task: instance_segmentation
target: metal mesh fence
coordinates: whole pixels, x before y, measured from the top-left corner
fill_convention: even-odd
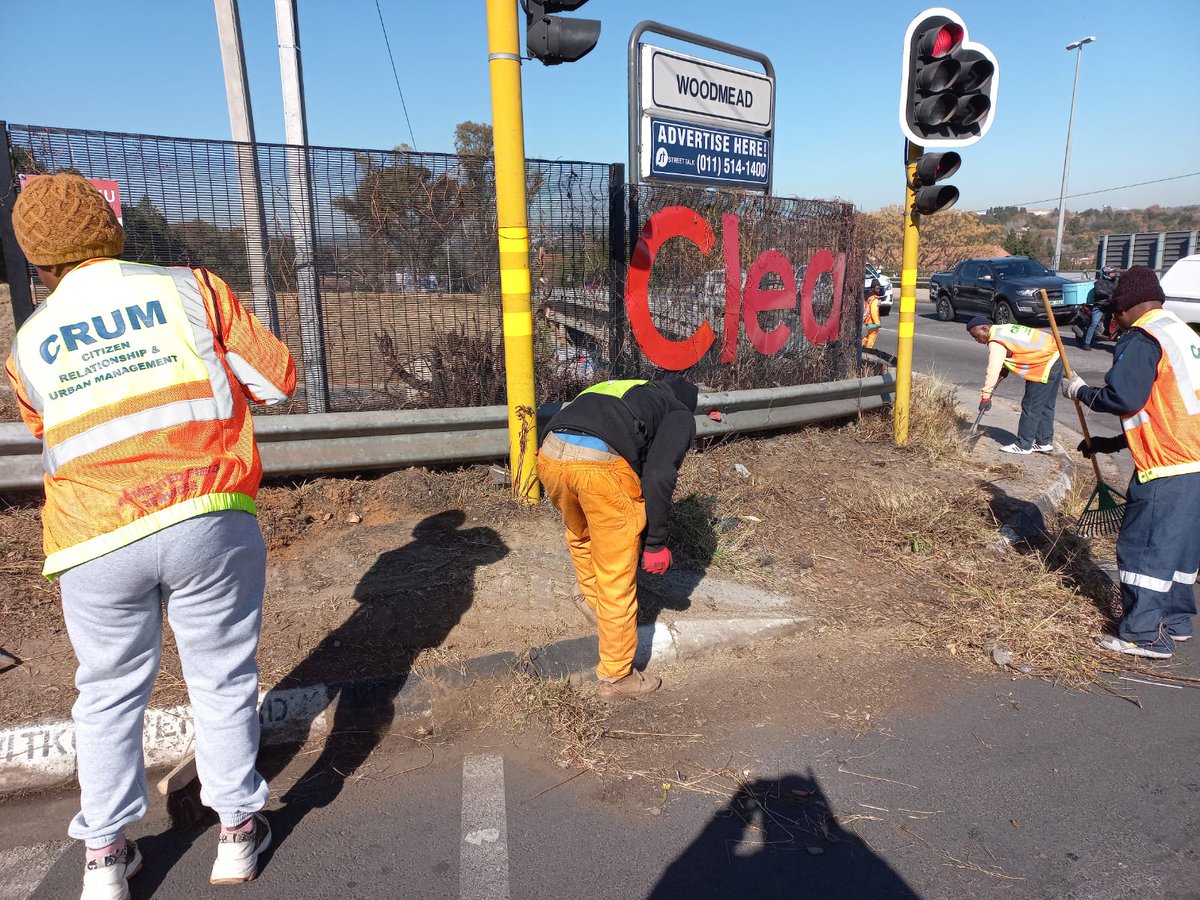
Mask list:
[[[241,298],[288,343],[299,364],[315,365],[327,410],[473,406],[504,402],[504,373],[493,169],[489,158],[446,154],[309,147],[312,190],[311,258],[320,299],[302,296],[297,270],[306,265],[305,239],[297,240],[294,219],[301,202],[288,170],[298,160],[298,148],[14,125],[8,127],[16,170],[22,174],[68,170],[119,183],[127,259],[158,264],[206,266],[227,280]],[[650,377],[658,370],[629,329],[624,302],[625,269],[635,236],[651,215],[669,206],[688,206],[712,225],[716,246],[706,257],[685,240],[668,240],[654,261],[647,298],[653,321],[664,337],[679,341],[708,320],[718,340],[690,373],[712,387],[741,388],[822,381],[852,375],[856,362],[862,259],[849,204],[755,197],[683,187],[629,187],[619,183],[621,168],[595,163],[530,160],[527,167],[536,371],[540,400],[567,399],[600,377]],[[785,254],[800,286],[807,262],[822,247],[847,256],[840,320],[833,340],[815,344],[805,338],[799,306],[756,314],[764,332],[782,323],[792,332],[780,351],[768,357],[755,350],[740,327],[734,363],[719,362],[726,303],[723,243],[729,215],[737,215],[741,277],[759,253],[772,248]],[[832,281],[827,274],[818,280],[813,305],[816,320],[824,322],[833,306]],[[302,383],[295,401],[274,411],[297,413],[312,408]],[[779,287],[777,276],[766,276],[762,288]]]

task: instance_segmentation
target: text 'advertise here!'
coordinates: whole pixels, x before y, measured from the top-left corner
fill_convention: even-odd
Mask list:
[[[726,66],[649,45],[641,45],[642,78],[649,76],[649,86],[641,94],[641,176],[645,178],[668,178],[761,189],[769,187],[773,120],[773,80],[766,75]]]

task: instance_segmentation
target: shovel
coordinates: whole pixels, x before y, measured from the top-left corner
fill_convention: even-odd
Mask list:
[[[1116,533],[1120,528],[1126,505],[1126,499],[1123,493],[1103,481],[1096,454],[1091,452],[1092,444],[1090,434],[1080,402],[1076,399],[1075,404],[1081,428],[1095,474],[1097,484],[1076,524],[1076,531],[1082,538],[1095,534]],[[1073,376],[1057,326],[1047,292],[1043,288],[1040,293],[1055,341],[1063,364],[1065,377],[1069,379]]]

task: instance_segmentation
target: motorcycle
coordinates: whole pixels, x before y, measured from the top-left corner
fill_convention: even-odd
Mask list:
[[[1079,307],[1077,312],[1071,323],[1071,328],[1078,341],[1082,343],[1085,337],[1091,321],[1092,311],[1091,303]],[[1117,330],[1115,319],[1110,311],[1105,311],[1101,323],[1094,336],[1093,342],[1102,340],[1115,341]]]

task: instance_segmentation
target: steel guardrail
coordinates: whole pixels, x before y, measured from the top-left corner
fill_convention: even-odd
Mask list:
[[[253,421],[265,473],[269,476],[309,476],[335,473],[502,460],[508,454],[507,407],[501,405],[472,408],[262,416]],[[696,416],[698,437],[772,430],[844,418],[884,406],[892,397],[895,376],[890,374],[811,385],[700,394]],[[0,492],[25,492],[42,488],[41,440],[33,438],[22,423],[0,423]],[[539,407],[539,423],[542,428],[562,404],[554,403]],[[708,416],[713,410],[722,413],[719,421]]]

